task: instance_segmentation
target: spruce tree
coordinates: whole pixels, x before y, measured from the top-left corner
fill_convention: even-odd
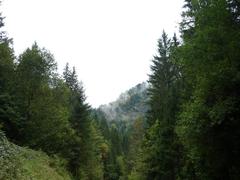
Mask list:
[[[72,145],[73,155],[70,160],[70,167],[76,176],[83,178],[88,175],[87,170],[88,166],[87,165],[92,157],[90,148],[91,144],[90,137],[91,139],[91,127],[90,110],[90,106],[85,102],[86,98],[84,92],[82,84],[78,81],[76,72],[74,66],[72,70],[70,70],[68,64],[67,63],[63,73],[65,82],[68,87],[70,90],[71,94],[69,100],[70,115],[70,119],[69,120],[73,129],[74,129],[79,140],[77,141]]]
[[[158,55],[154,56],[153,63],[151,67],[152,73],[149,78],[150,87],[148,88],[149,94],[149,101],[150,109],[148,117],[148,124],[149,126],[145,136],[144,146],[146,169],[145,175],[147,179],[166,179],[173,180],[177,178],[177,174],[179,169],[179,160],[178,143],[174,129],[176,120],[176,115],[178,111],[179,85],[179,69],[175,61],[175,57],[173,54],[178,45],[175,35],[172,41],[168,38],[165,32],[163,32],[162,37],[158,42]]]
[[[15,65],[14,62],[14,52],[13,52],[11,39],[9,39],[6,35],[6,34],[2,29],[4,25],[2,14],[0,12],[0,125],[2,129],[6,134],[9,138],[14,139],[19,136],[16,126],[16,122],[18,118],[18,112],[17,114],[15,103],[13,99],[13,92],[14,86],[13,88],[14,72]]]

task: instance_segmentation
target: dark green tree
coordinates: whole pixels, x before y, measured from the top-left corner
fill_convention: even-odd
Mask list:
[[[2,129],[7,135],[9,138],[13,139],[19,135],[16,126],[16,122],[18,118],[18,112],[17,114],[15,103],[13,99],[13,80],[15,64],[14,63],[14,55],[12,47],[11,39],[9,39],[6,35],[6,34],[2,29],[4,25],[3,19],[4,20],[0,12],[0,125]]]
[[[138,167],[137,167],[141,157],[139,157],[141,154],[141,147],[143,139],[144,133],[144,122],[143,118],[140,118],[140,117],[134,121],[130,131],[129,138],[129,151],[128,151],[126,156],[127,162],[127,166],[128,174],[133,174],[137,172],[139,170]]]
[[[218,0],[214,1],[208,0],[190,1],[186,1],[188,8],[185,12],[195,12],[191,15],[187,14],[185,18],[193,19],[193,29],[189,28],[189,23],[182,24],[184,43],[181,49],[181,60],[183,69],[182,73],[185,81],[185,87],[183,104],[176,130],[184,147],[187,159],[185,161],[185,175],[184,179],[240,179],[239,149],[240,145],[239,136],[240,138],[239,129],[240,125],[239,120],[239,95],[238,91],[240,82],[239,75],[239,60],[240,54],[238,50],[239,48],[240,31],[239,22],[239,1]],[[185,35],[191,32],[191,36]]]
[[[17,126],[20,134],[20,138],[18,144],[26,145],[35,149],[41,149],[50,154],[59,154],[63,155],[64,148],[74,132],[71,128],[69,121],[70,114],[67,105],[69,94],[67,87],[63,83],[56,75],[56,65],[53,57],[49,52],[44,49],[40,49],[36,43],[31,48],[27,49],[24,53],[20,55],[15,75],[15,101],[17,105],[20,116]]]
[[[91,149],[91,127],[90,110],[90,106],[85,102],[86,98],[84,92],[82,84],[78,81],[76,72],[74,67],[71,71],[69,68],[69,65],[67,64],[64,70],[63,74],[65,82],[69,89],[70,89],[71,93],[69,100],[70,118],[69,120],[73,129],[76,131],[76,134],[79,139],[80,140],[76,141],[72,148],[73,150],[73,155],[70,161],[70,167],[76,176],[83,178],[89,176],[89,168],[88,164],[93,156]]]
[[[146,164],[146,170],[145,174],[147,179],[157,179],[172,180],[176,179],[179,169],[179,157],[180,159],[178,140],[175,131],[176,116],[179,108],[179,96],[180,74],[179,69],[176,63],[175,64],[176,58],[175,60],[174,52],[178,45],[177,39],[175,35],[172,41],[168,38],[165,32],[163,32],[162,37],[158,42],[158,55],[154,56],[153,63],[151,67],[152,73],[149,78],[150,87],[149,88],[149,101],[150,109],[148,117],[148,129],[145,136],[144,149],[145,157],[144,157]]]

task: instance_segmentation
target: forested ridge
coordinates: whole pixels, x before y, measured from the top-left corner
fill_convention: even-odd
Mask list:
[[[151,71],[148,82],[140,84],[121,95],[117,101],[94,109],[87,103],[83,85],[75,70],[74,66],[66,64],[62,74],[58,74],[56,61],[52,53],[44,48],[39,47],[36,42],[17,57],[14,52],[13,41],[3,30],[4,24],[4,17],[0,13],[0,179],[7,180],[24,179],[65,179],[98,180],[240,180],[240,99],[239,95],[240,83],[240,0],[185,0],[180,27],[180,38],[175,34],[170,36],[164,30],[158,41],[157,52],[153,57],[151,65]]]

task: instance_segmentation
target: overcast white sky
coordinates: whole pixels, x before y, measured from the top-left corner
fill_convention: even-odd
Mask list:
[[[6,18],[5,21],[5,27],[9,36],[13,38],[15,51],[17,55],[22,52],[35,41],[42,47],[45,47],[53,53],[58,64],[60,73],[67,62],[69,62],[71,66],[75,66],[80,80],[83,81],[86,90],[87,100],[94,108],[101,104],[105,104],[116,99],[120,93],[143,81],[147,80],[152,57],[156,52],[156,48],[157,40],[161,35],[163,28],[171,37],[174,32],[178,32],[178,25],[181,19],[180,15],[182,10],[183,0],[20,0],[3,0],[1,10]]]

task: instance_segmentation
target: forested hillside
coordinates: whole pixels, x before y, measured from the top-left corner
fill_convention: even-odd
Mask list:
[[[148,101],[147,90],[148,86],[146,82],[142,82],[144,83],[139,84],[125,92],[121,94],[117,100],[106,105],[100,105],[99,110],[103,112],[108,120],[111,121],[115,120],[116,121],[132,121],[136,119],[138,117],[144,117],[149,108],[147,102]]]
[[[94,109],[87,103],[83,85],[75,69],[67,63],[62,74],[58,74],[56,61],[53,55],[47,49],[39,47],[36,42],[19,55],[15,55],[13,40],[3,31],[4,19],[0,13],[0,179],[6,180],[29,179],[60,179],[101,180],[236,180],[240,179],[240,57],[240,0],[185,0],[180,27],[180,38],[175,34],[170,36],[164,31],[159,36],[157,52],[153,57],[148,82],[141,83],[122,94],[117,100],[107,105]]]

